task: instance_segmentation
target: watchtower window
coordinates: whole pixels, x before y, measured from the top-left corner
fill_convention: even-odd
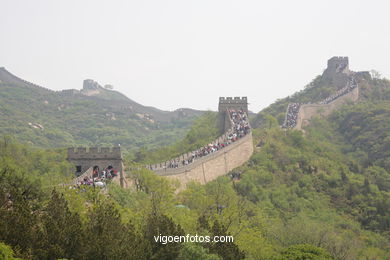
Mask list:
[[[78,165],[76,167],[76,172],[81,172],[82,166]]]

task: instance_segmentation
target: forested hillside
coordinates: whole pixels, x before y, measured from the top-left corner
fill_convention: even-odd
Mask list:
[[[80,145],[89,146],[111,146],[120,144],[127,150],[135,149],[142,146],[155,147],[169,144],[178,140],[185,135],[194,119],[203,112],[190,109],[179,109],[172,112],[162,111],[152,107],[145,107],[129,99],[120,93],[97,86],[95,89],[69,90],[55,92],[35,85],[25,81],[11,74],[3,68],[0,68],[0,135],[13,136],[21,142],[29,143],[39,147],[64,147]]]
[[[12,247],[18,256],[27,257],[32,255],[38,258],[68,257],[92,259],[103,254],[108,258],[123,257],[131,259],[148,259],[152,258],[167,259],[188,259],[192,255],[206,259],[240,259],[244,256],[248,259],[286,259],[290,255],[297,257],[302,255],[321,256],[325,259],[355,259],[365,256],[384,260],[389,247],[388,237],[389,209],[388,189],[383,180],[388,180],[389,173],[377,166],[364,168],[359,161],[348,157],[326,140],[328,122],[323,120],[314,123],[320,128],[322,133],[314,125],[305,138],[298,130],[285,132],[275,128],[261,130],[255,135],[268,140],[246,165],[235,170],[241,177],[233,183],[229,177],[223,177],[204,186],[193,184],[179,195],[175,195],[173,186],[165,179],[135,165],[131,168],[132,178],[138,182],[137,190],[125,190],[113,184],[109,186],[110,197],[99,194],[97,190],[86,187],[84,191],[59,187],[51,194],[48,184],[49,176],[58,181],[65,179],[67,166],[64,154],[34,149],[10,142],[2,143],[1,198],[7,198],[6,193],[12,197],[12,205],[2,204],[1,213],[0,239]],[[153,233],[172,234],[197,234],[201,235],[230,234],[235,237],[234,243],[220,244],[172,244],[158,246],[153,240]],[[64,168],[53,167],[53,161]],[[67,242],[70,236],[74,243]],[[360,173],[354,169],[365,169]],[[34,173],[29,169],[40,169]],[[92,237],[95,243],[88,243]],[[33,158],[46,158],[37,161]],[[33,210],[34,214],[25,214]],[[27,236],[29,243],[24,243]]]

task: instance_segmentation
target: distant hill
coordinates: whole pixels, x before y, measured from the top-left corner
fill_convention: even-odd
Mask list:
[[[119,92],[103,87],[93,80],[85,80],[81,90],[72,89],[59,91],[54,91],[29,82],[14,75],[4,68],[0,68],[0,134],[13,136],[23,142],[27,142],[40,147],[61,147],[75,145],[116,145],[120,144],[126,148],[133,149],[146,144],[151,147],[170,144],[184,136],[193,120],[203,113],[203,111],[183,108],[170,112],[139,104]]]

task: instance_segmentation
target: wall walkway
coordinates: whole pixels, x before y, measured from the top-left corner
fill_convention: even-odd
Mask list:
[[[305,104],[301,105],[299,109],[297,123],[294,129],[301,130],[303,127],[308,125],[310,119],[316,116],[327,116],[345,104],[349,102],[356,102],[359,97],[359,88],[357,87],[351,91],[339,97],[331,102],[327,104]]]
[[[254,151],[253,144],[252,133],[249,134],[226,147],[214,153],[208,155],[197,160],[191,164],[178,168],[168,168],[155,170],[156,175],[165,176],[171,179],[175,179],[180,182],[180,186],[179,190],[184,189],[187,183],[194,181],[205,184],[219,177],[227,174],[232,170],[248,161]]]

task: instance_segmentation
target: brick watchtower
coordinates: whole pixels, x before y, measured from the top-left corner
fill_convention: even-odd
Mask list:
[[[343,87],[347,84],[349,77],[352,72],[349,69],[349,61],[348,57],[340,57],[336,56],[329,59],[327,63],[327,67],[322,76],[328,83],[329,84],[334,86],[338,88],[342,88]]]
[[[237,97],[220,97],[219,100],[219,104],[218,111],[223,113],[226,112],[227,109],[242,110],[246,113],[248,114],[248,106],[247,97],[241,97],[243,98]]]
[[[83,147],[76,148],[68,148],[68,153],[67,160],[71,163],[75,165],[75,171],[77,175],[83,173],[91,167],[98,166],[101,171],[111,165],[116,170],[122,172],[123,166],[122,157],[120,147],[111,147],[113,148],[105,147],[101,147],[100,149],[97,147],[90,147],[87,151],[87,148]]]
[[[248,106],[247,97],[225,97],[220,97],[219,99],[219,103],[218,110],[220,114],[221,122],[223,122],[222,128],[223,132],[227,131],[231,126],[231,122],[229,117],[227,113],[226,114],[227,110],[243,110],[247,115],[248,113]]]

